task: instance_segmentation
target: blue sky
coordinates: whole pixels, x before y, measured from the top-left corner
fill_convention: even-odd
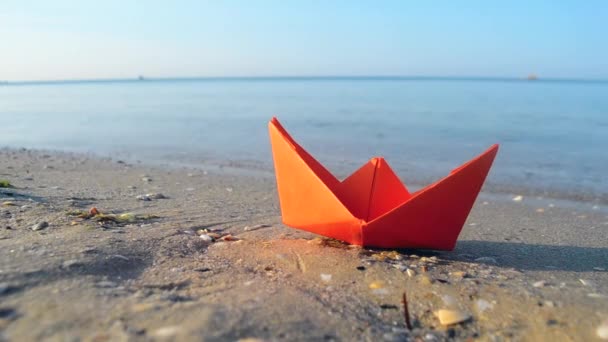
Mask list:
[[[140,74],[151,77],[326,75],[392,75],[525,77],[530,72],[543,77],[590,78],[608,79],[608,1],[396,1],[252,0],[234,1],[171,1],[1,0],[0,5],[0,80],[36,80],[134,77]]]

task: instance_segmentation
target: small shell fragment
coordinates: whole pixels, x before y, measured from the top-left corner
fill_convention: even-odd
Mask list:
[[[441,310],[436,311],[435,314],[439,320],[442,325],[451,325],[461,323],[467,321],[471,318],[471,315],[463,311],[457,310],[439,309]]]
[[[385,285],[383,281],[373,281],[373,282],[369,284],[369,288],[372,289],[380,289],[384,287]]]

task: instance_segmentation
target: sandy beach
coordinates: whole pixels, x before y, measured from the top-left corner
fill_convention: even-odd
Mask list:
[[[602,204],[523,196],[506,191],[481,194],[466,223],[454,252],[410,250],[372,250],[329,240],[282,225],[273,175],[212,169],[153,166],[63,152],[4,149],[0,151],[0,179],[8,180],[13,187],[0,188],[0,341],[66,341],[229,340],[426,341],[587,341],[598,340],[608,329],[608,213]],[[412,328],[406,327],[402,298],[406,292]]]

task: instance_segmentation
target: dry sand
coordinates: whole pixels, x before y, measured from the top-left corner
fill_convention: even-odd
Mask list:
[[[575,203],[525,197],[516,203],[509,194],[481,194],[452,253],[414,250],[382,251],[357,248],[282,226],[273,177],[196,169],[150,167],[79,155],[22,150],[0,150],[0,179],[8,179],[15,188],[0,189],[0,247],[0,340],[20,341],[47,340],[67,341],[182,340],[228,341],[250,338],[265,340],[317,340],[372,341],[387,340],[574,341],[598,340],[599,327],[608,319],[608,213],[590,203]],[[88,211],[92,206],[106,214],[132,213],[145,216],[136,222],[98,222],[66,215],[77,210]],[[434,312],[449,308],[466,320],[452,325],[442,325]],[[413,329],[406,328],[401,298],[406,291]],[[167,199],[138,200],[136,196],[151,193],[162,193]],[[46,220],[50,226],[34,231],[32,226]],[[213,242],[198,237],[204,230],[217,241]],[[230,234],[226,242],[219,238]]]

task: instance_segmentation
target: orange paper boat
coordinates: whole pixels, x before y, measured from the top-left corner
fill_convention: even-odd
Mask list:
[[[454,170],[446,177],[414,193],[410,193],[383,158],[373,158],[344,180],[340,181],[298,144],[293,139],[274,117],[269,124],[269,131],[272,148],[278,191],[283,221],[286,225],[358,245],[385,248],[422,248],[444,250],[453,250],[459,234],[489,171],[498,150],[498,145],[494,145],[482,154]]]

